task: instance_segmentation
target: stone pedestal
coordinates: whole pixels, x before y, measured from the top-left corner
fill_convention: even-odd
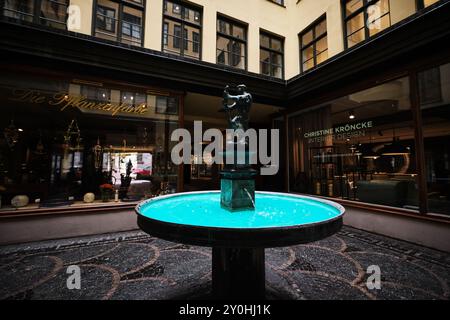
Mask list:
[[[229,248],[213,247],[212,254],[212,280],[213,298],[218,299],[251,300],[260,300],[265,299],[265,253],[264,248]]]
[[[221,172],[221,206],[226,209],[231,211],[250,210],[255,209],[255,177],[257,174],[256,170],[248,169],[246,170],[226,170]]]

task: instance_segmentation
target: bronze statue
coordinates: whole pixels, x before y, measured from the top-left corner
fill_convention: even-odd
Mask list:
[[[234,95],[230,94],[230,87],[227,85],[224,90],[223,95],[223,105],[224,109],[227,113],[229,122],[229,128],[234,130],[241,129],[245,132],[248,128],[249,114],[252,102],[252,95],[246,91],[247,89],[245,85],[239,85],[233,90],[238,94]]]

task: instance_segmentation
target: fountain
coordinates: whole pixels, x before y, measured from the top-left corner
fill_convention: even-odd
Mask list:
[[[339,204],[326,200],[306,196],[271,192],[255,192],[255,178],[258,172],[251,168],[249,159],[255,151],[249,149],[247,140],[238,135],[236,139],[227,140],[228,144],[224,156],[230,155],[228,150],[233,150],[234,163],[226,165],[221,173],[221,191],[208,191],[181,193],[153,198],[140,203],[136,208],[139,227],[153,236],[168,240],[187,244],[212,247],[212,292],[214,298],[251,299],[265,299],[265,248],[287,246],[316,241],[336,233],[342,227],[342,219],[345,209]],[[240,129],[244,131],[248,129],[248,115],[253,99],[243,84],[233,88],[225,87],[223,105],[228,117],[230,129]],[[242,161],[237,161],[240,156]]]
[[[222,154],[226,158],[227,152],[231,152],[231,156],[234,161],[230,164],[226,164],[224,170],[220,173],[221,179],[221,206],[231,211],[253,210],[255,206],[254,204],[255,194],[255,177],[258,172],[250,167],[250,157],[255,150],[249,150],[249,145],[247,139],[236,133],[236,138],[231,139],[227,139],[226,152]],[[229,129],[235,130],[241,130],[242,133],[248,130],[248,114],[249,114],[252,102],[252,96],[246,90],[246,85],[240,85],[236,87],[236,95],[230,94],[230,87],[226,86],[223,96],[223,107],[228,117]]]

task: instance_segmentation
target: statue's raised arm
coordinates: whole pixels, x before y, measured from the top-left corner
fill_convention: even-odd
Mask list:
[[[238,100],[238,96],[232,95],[229,92],[230,87],[231,86],[227,85],[224,90],[223,93],[223,106],[225,110],[229,109],[233,109],[236,105]],[[229,103],[232,102],[231,104]]]
[[[223,93],[223,106],[228,115],[230,128],[237,129],[241,129],[246,130],[248,127],[248,114],[250,110],[252,103],[252,98],[251,94],[247,92],[247,89],[245,85],[242,84],[237,86],[232,90],[237,93],[234,95],[230,94],[230,87],[226,86]]]

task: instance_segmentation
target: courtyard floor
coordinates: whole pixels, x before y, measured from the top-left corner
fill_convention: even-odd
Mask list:
[[[194,299],[201,299],[208,296],[211,284],[211,249],[177,244],[151,237],[139,231],[129,232],[7,246],[0,247],[0,299]],[[339,233],[327,239],[305,245],[266,250],[266,285],[269,298],[278,299],[441,299],[448,300],[450,296],[450,254],[377,235],[344,226]],[[81,270],[81,290],[67,288],[67,269],[68,265],[78,265]],[[381,273],[381,289],[367,289],[366,282],[368,277],[367,268],[372,265],[379,265]]]

